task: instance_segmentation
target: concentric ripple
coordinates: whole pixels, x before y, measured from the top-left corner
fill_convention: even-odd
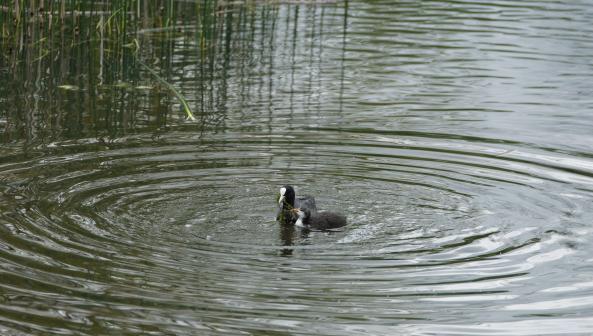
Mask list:
[[[392,134],[367,134],[358,130],[324,131],[324,141],[313,141],[320,129],[292,133],[291,139],[225,135],[205,140],[188,138],[184,132],[171,132],[157,144],[141,137],[109,146],[86,143],[68,145],[68,153],[48,152],[4,162],[0,168],[10,176],[10,182],[5,181],[2,217],[3,290],[14,294],[4,297],[1,308],[4,325],[36,332],[65,332],[72,330],[104,333],[116,327],[131,333],[151,329],[154,333],[231,332],[273,332],[305,330],[325,334],[364,333],[391,334],[399,323],[411,332],[435,333],[438,324],[460,319],[490,321],[505,331],[517,323],[537,329],[526,320],[509,322],[524,314],[572,315],[591,305],[586,292],[591,288],[589,280],[572,275],[580,260],[587,260],[591,229],[581,224],[591,220],[591,161],[543,151],[522,152],[504,144]],[[321,208],[347,212],[350,225],[338,233],[306,232],[278,226],[273,219],[276,188],[289,180],[299,191],[316,195]],[[480,329],[451,325],[449,332],[481,333]],[[575,325],[577,331],[590,324],[586,318]]]
[[[141,92],[118,82],[108,86],[109,54],[105,49],[105,64],[80,65],[76,59],[104,59],[70,42],[73,60],[64,48],[52,56],[28,55],[37,62],[14,88],[8,83],[21,75],[0,58],[0,122],[2,142],[0,158],[0,335],[412,335],[587,334],[593,329],[593,146],[591,108],[593,7],[582,1],[458,1],[401,1],[293,3],[255,3],[222,5],[210,32],[199,33],[208,24],[189,14],[173,33],[151,34],[150,28],[132,34],[144,44],[136,57],[161,58],[154,64],[196,111],[197,121],[182,121],[173,96],[166,98],[165,89],[141,84]],[[319,208],[347,213],[349,225],[336,232],[308,232],[274,222],[276,192],[283,184],[294,184],[298,193],[315,195]],[[155,79],[142,70],[120,76],[138,84]],[[76,91],[59,89],[58,79],[71,79],[82,86]],[[101,87],[82,87],[92,77],[100,77]],[[58,72],[82,68],[71,78]]]

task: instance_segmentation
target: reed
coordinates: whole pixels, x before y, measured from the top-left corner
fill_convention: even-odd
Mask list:
[[[65,131],[70,138],[91,130],[107,130],[110,137],[144,127],[163,129],[172,124],[170,116],[175,115],[178,101],[187,120],[199,120],[191,125],[212,129],[223,127],[234,106],[246,106],[269,98],[269,111],[273,110],[272,102],[275,83],[263,76],[255,81],[254,72],[273,74],[277,48],[287,49],[282,55],[295,55],[297,46],[296,42],[302,35],[302,14],[295,10],[300,6],[244,1],[202,0],[193,2],[170,0],[0,0],[0,68],[11,69],[0,73],[0,80],[7,84],[0,86],[6,101],[0,109],[0,118],[5,117],[14,135],[19,137],[20,122],[25,122],[39,134],[50,128],[54,135]],[[32,111],[38,120],[28,119],[24,111]],[[254,68],[255,60],[260,60],[267,66]],[[293,42],[280,44],[282,39]]]
[[[169,89],[178,98],[182,105],[187,116],[187,119],[194,121],[196,120],[186,100],[183,96],[175,87],[160,76],[157,72],[141,61],[137,60],[138,64],[139,64],[152,74],[155,78]]]

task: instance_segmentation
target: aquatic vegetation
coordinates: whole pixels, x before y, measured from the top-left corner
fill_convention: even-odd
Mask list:
[[[175,95],[180,101],[183,107],[188,119],[194,121],[195,118],[186,100],[183,96],[173,85],[169,83],[165,80],[154,70],[139,60],[136,61],[154,76],[163,84],[172,91]]]
[[[87,129],[93,129],[95,124],[108,125],[116,129],[113,134],[119,134],[138,127],[138,120],[146,120],[158,128],[168,123],[194,119],[200,114],[200,123],[217,125],[224,121],[225,106],[220,106],[218,114],[206,113],[226,94],[229,83],[225,81],[214,83],[214,72],[222,68],[224,73],[228,73],[233,58],[239,55],[240,68],[247,69],[257,49],[252,45],[256,40],[244,38],[267,26],[274,28],[277,14],[277,4],[270,4],[257,11],[251,3],[212,1],[191,2],[164,0],[159,1],[133,0],[98,1],[64,0],[50,2],[11,0],[0,8],[0,68],[9,69],[16,77],[37,78],[48,83],[38,87],[30,81],[20,90],[30,97],[25,103],[41,100],[49,105],[37,104],[37,111],[49,120],[60,113],[61,107],[55,104],[58,100],[49,98],[69,93],[68,100],[77,100],[82,115],[72,117],[83,119]],[[201,85],[181,87],[175,69],[180,57],[177,53],[182,43],[184,51],[194,49],[193,55],[197,58],[189,72]],[[266,25],[253,27],[254,17],[260,17]],[[10,118],[18,118],[23,108],[17,107]],[[181,107],[182,113],[177,110],[177,101]],[[21,103],[7,105],[18,107]]]

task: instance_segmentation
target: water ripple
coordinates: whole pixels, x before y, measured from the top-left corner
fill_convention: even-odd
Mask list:
[[[161,319],[167,329],[176,323],[159,314],[164,311],[200,311],[211,324],[276,312],[275,322],[264,319],[270,331],[281,320],[301,325],[314,313],[350,322],[358,310],[365,326],[416,319],[426,301],[437,307],[474,302],[509,311],[570,310],[588,306],[587,300],[565,298],[524,303],[522,291],[536,273],[581,253],[573,247],[575,233],[566,232],[565,219],[585,216],[586,207],[579,197],[591,197],[573,187],[591,182],[589,159],[565,158],[544,150],[518,151],[515,143],[433,134],[393,134],[339,130],[339,138],[326,129],[324,141],[309,141],[320,129],[295,133],[291,139],[252,138],[246,143],[227,134],[220,141],[190,141],[172,132],[161,145],[126,147],[87,152],[84,144],[73,160],[52,155],[7,165],[13,174],[19,173],[18,165],[30,167],[20,174],[43,171],[43,178],[36,178],[35,192],[20,189],[21,203],[15,211],[4,210],[3,220],[6,233],[1,255],[6,265],[2,288],[45,297],[43,293],[52,293],[56,308],[43,315],[46,320],[68,319],[71,324],[86,324],[96,304],[109,305],[127,316],[126,321],[144,322],[146,317]],[[301,189],[316,195],[324,208],[337,208],[349,214],[351,225],[337,233],[301,233],[292,229],[285,232],[273,222],[273,194],[284,181],[291,181]],[[441,320],[465,310],[459,306],[449,314],[424,311],[422,320]],[[13,308],[1,307],[5,317],[18,312],[22,304],[10,298]],[[74,300],[79,310],[60,314],[59,307]],[[524,227],[524,221],[547,220],[546,227]],[[548,283],[549,288],[571,286],[560,279]],[[572,197],[560,197],[546,190],[565,190]],[[543,298],[562,291],[542,288]],[[327,290],[338,305],[319,305],[328,301]],[[144,311],[144,318],[135,321],[133,311]],[[190,329],[198,321],[186,316]],[[16,285],[25,281],[29,284],[27,290]],[[145,310],[152,305],[160,307],[158,311]],[[565,209],[566,216],[558,216],[558,209]],[[28,314],[38,315],[41,311],[27,310]],[[253,301],[254,294],[267,299]],[[407,309],[387,307],[395,303]],[[257,319],[249,323],[261,327]],[[281,169],[289,162],[290,170]]]
[[[590,6],[583,2],[493,1],[402,1],[398,7],[389,2],[311,5],[299,4],[253,4],[256,9],[271,5],[279,17],[273,29],[264,23],[250,35],[238,37],[236,43],[257,43],[257,53],[229,57],[223,73],[215,73],[207,80],[196,77],[204,60],[193,48],[180,49],[171,60],[172,76],[192,106],[202,107],[201,122],[167,121],[165,129],[148,129],[141,120],[133,131],[107,138],[87,130],[45,141],[11,142],[0,148],[0,334],[271,334],[376,335],[587,334],[592,328],[591,311],[593,158],[588,120],[591,69]],[[300,193],[314,194],[321,209],[347,213],[349,225],[335,232],[311,232],[278,225],[274,220],[277,189],[288,182]],[[205,105],[204,86],[212,87],[212,101]],[[180,31],[179,43],[195,44]],[[220,67],[224,57],[215,57],[211,67]]]

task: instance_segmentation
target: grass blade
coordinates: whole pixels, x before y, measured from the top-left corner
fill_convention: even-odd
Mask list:
[[[164,79],[154,70],[139,60],[137,58],[137,62],[145,68],[153,75],[170,90],[171,90],[180,101],[189,120],[194,121],[196,120],[185,98],[169,83]]]

